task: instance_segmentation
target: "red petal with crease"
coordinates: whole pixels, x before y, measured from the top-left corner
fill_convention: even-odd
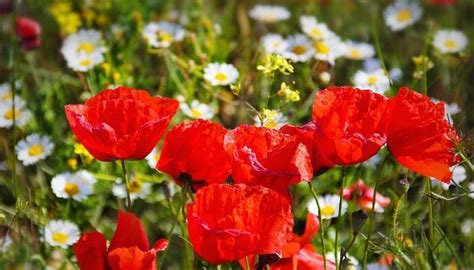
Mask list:
[[[140,250],[145,251],[149,250],[149,242],[147,238],[146,232],[143,225],[139,219],[132,214],[124,211],[118,211],[118,218],[117,227],[109,247],[109,252],[110,252],[117,248],[121,248],[138,247]]]
[[[123,248],[118,248],[114,250],[108,254],[108,261],[110,266],[112,270],[156,270],[156,250],[144,251],[140,250],[138,247],[134,246],[135,247]]]

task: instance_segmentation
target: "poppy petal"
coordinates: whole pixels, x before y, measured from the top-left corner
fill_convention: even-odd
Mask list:
[[[134,246],[135,247],[121,248],[117,248],[112,251],[108,253],[108,262],[112,270],[122,270],[126,269],[133,270],[156,270],[156,250],[142,251],[138,247]]]
[[[108,269],[106,260],[107,254],[106,240],[103,234],[96,232],[91,232],[83,235],[79,240],[73,247],[77,260],[80,269],[85,270],[104,270]]]
[[[140,220],[132,214],[124,211],[119,211],[118,214],[117,228],[109,246],[109,252],[112,252],[114,249],[121,248],[138,247],[140,250],[145,251],[149,250],[149,241],[148,241],[144,226]]]

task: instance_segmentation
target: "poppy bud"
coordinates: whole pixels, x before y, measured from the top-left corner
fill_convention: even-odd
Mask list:
[[[365,223],[365,222],[368,217],[368,216],[363,210],[359,210],[357,211],[352,213],[351,217],[352,221],[353,230],[353,234],[357,234],[361,228],[362,228]]]
[[[402,187],[403,187],[404,191],[404,193],[406,193],[410,187],[410,183],[408,179],[406,178],[402,178],[399,182]]]
[[[20,42],[21,48],[25,51],[29,51],[39,47],[41,42],[40,38],[41,32],[41,28],[39,24],[34,20],[27,18],[23,17],[19,17],[16,21],[16,32],[18,36]]]

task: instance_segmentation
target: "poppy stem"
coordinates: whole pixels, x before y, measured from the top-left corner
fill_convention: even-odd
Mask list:
[[[16,199],[18,199],[19,193],[19,188],[16,175],[16,155],[15,151],[16,143],[16,106],[15,102],[16,96],[16,90],[15,63],[16,55],[17,37],[15,32],[16,26],[16,1],[12,1],[13,9],[10,20],[10,51],[9,68],[10,76],[9,81],[11,94],[12,104],[12,156],[12,181],[14,184],[14,191]]]
[[[130,183],[127,172],[125,162],[125,160],[121,159],[122,175],[124,179],[126,188],[126,202],[128,211],[131,211],[132,205],[132,203],[129,189],[130,187]]]
[[[250,269],[250,265],[249,261],[248,256],[245,256],[245,260],[246,270],[250,270],[251,268]]]
[[[428,209],[429,229],[429,240],[432,246],[434,243],[434,235],[433,216],[433,208],[432,197],[430,196],[428,196]],[[431,185],[431,181],[429,177],[424,177],[424,180],[427,181],[426,188],[426,193],[430,195],[431,195],[431,191],[432,187]]]
[[[375,210],[376,196],[379,183],[379,179],[380,179],[383,168],[385,166],[386,162],[390,156],[391,155],[387,155],[383,160],[376,174],[375,184],[372,197],[372,204],[370,213],[369,218],[369,224],[367,236],[364,249],[364,253],[362,269],[366,270],[367,261],[368,253],[368,248],[372,233],[374,220],[375,212]]]
[[[321,210],[319,202],[315,191],[312,185],[312,182],[308,182],[309,187],[313,197],[316,203],[318,210],[318,219],[320,226],[320,236],[321,240],[322,252],[324,268],[325,270],[327,269],[326,256],[326,252],[324,234],[325,230],[324,229],[324,225],[322,221],[321,214]]]
[[[338,264],[338,240],[340,223],[342,208],[343,194],[343,190],[345,185],[346,175],[346,167],[343,167],[343,171],[341,187],[339,199],[338,212],[337,222],[336,224],[335,243],[335,261],[336,269],[339,269]],[[340,261],[339,264],[341,263]]]

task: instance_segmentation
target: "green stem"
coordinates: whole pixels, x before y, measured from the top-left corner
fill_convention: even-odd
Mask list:
[[[398,233],[397,230],[398,217],[401,207],[401,205],[408,189],[405,189],[404,193],[402,194],[398,200],[394,210],[394,213],[392,219],[392,239],[396,241]]]
[[[362,269],[366,270],[368,253],[368,248],[372,233],[374,220],[375,212],[375,208],[376,196],[380,178],[382,170],[385,165],[385,164],[389,157],[389,155],[388,155],[383,159],[382,163],[378,169],[376,176],[374,190],[373,189],[372,203],[371,210],[369,218],[368,232],[367,237],[364,248],[364,253]]]
[[[126,190],[126,202],[128,211],[131,211],[132,206],[132,202],[129,189],[130,187],[130,183],[127,172],[126,167],[125,160],[122,159],[121,161],[122,173],[123,178],[124,178]]]
[[[12,181],[14,184],[14,190],[15,196],[18,200],[19,192],[19,187],[16,175],[16,155],[15,151],[16,143],[16,103],[16,82],[15,65],[17,41],[16,32],[15,33],[16,25],[16,1],[12,1],[13,7],[13,11],[11,15],[10,22],[11,29],[10,30],[10,62],[9,60],[10,76],[9,81],[12,98],[12,153]]]
[[[324,265],[324,269],[327,270],[326,256],[326,252],[324,234],[325,234],[324,225],[322,221],[320,204],[319,203],[316,193],[312,185],[312,182],[308,182],[309,187],[313,197],[316,203],[318,210],[318,218],[320,226],[320,235],[322,250],[323,261]]]
[[[336,225],[335,242],[335,261],[336,269],[340,269],[340,265],[338,265],[338,241],[340,222],[342,209],[343,195],[343,190],[345,185],[346,175],[346,167],[343,167],[343,173],[341,187],[339,200],[337,221]]]
[[[433,205],[431,196],[429,196],[428,199],[428,209],[429,229],[429,240],[432,246],[434,243],[434,234],[433,215]],[[432,187],[431,185],[431,181],[429,177],[424,177],[425,181],[427,181],[426,186],[426,193],[430,195],[431,195],[431,191]]]

